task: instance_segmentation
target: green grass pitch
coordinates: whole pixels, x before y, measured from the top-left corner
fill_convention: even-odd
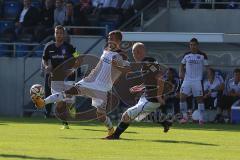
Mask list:
[[[167,134],[162,132],[162,127],[156,124],[148,123],[136,123],[129,127],[126,133],[123,134],[121,140],[104,140],[100,138],[107,136],[106,135],[105,127],[99,123],[95,122],[83,122],[71,124],[69,130],[60,130],[61,123],[57,120],[53,119],[48,120],[35,118],[0,118],[0,159],[9,160],[69,160],[158,160],[233,160],[240,160],[240,125],[208,124],[200,128],[197,124],[191,124],[183,125],[175,124]]]

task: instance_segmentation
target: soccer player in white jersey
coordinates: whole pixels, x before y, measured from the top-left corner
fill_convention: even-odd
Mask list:
[[[39,97],[35,97],[32,99],[36,106],[40,108],[45,106],[47,104],[62,101],[70,96],[80,95],[92,98],[92,105],[97,108],[97,112],[96,112],[98,120],[104,123],[108,130],[108,135],[111,135],[114,131],[112,123],[106,112],[107,98],[107,94],[112,88],[113,84],[119,77],[123,72],[128,72],[130,68],[128,62],[122,59],[126,58],[121,49],[120,50],[120,46],[122,39],[122,35],[120,31],[113,31],[109,33],[107,48],[106,46],[101,57],[98,63],[88,76],[79,81],[75,86],[63,92],[56,93],[51,95],[44,99],[42,99]]]
[[[230,118],[231,114],[231,107],[233,104],[235,102],[240,99],[240,70],[239,68],[235,68],[237,69],[234,69],[234,74],[233,78],[229,79],[226,83],[226,87],[224,91],[224,94],[221,99],[219,103],[220,105],[220,109],[216,118],[219,119],[221,119],[223,110],[227,110],[228,114],[228,118]]]
[[[199,113],[200,113],[199,124],[203,124],[204,123],[203,116],[204,110],[203,95],[203,91],[202,82],[204,66],[208,66],[207,58],[206,54],[200,51],[199,48],[199,44],[197,39],[196,38],[192,38],[189,44],[190,48],[190,52],[185,53],[185,54],[181,62],[181,64],[179,70],[179,78],[183,80],[180,91],[180,112],[182,113],[183,117],[180,121],[180,123],[185,123],[188,121],[187,112],[187,105],[186,100],[187,96],[191,94],[192,93],[194,97],[196,97],[197,100]]]

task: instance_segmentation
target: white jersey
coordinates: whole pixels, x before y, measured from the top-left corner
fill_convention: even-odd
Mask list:
[[[205,80],[204,83],[204,91],[214,90],[215,91],[211,91],[211,97],[215,98],[217,97],[217,93],[219,93],[215,90],[223,83],[224,83],[223,79],[220,75],[216,75],[213,82],[212,83],[208,80]]]
[[[227,84],[226,92],[228,93],[232,91],[234,91],[236,93],[240,93],[240,82],[236,83],[235,84],[234,78],[233,78],[229,80]]]
[[[189,52],[184,55],[184,57],[181,62],[182,64],[186,65],[186,68],[184,80],[200,80],[201,82],[203,75],[203,70],[205,65],[208,65],[207,58],[206,54],[205,54],[201,52],[197,53],[193,53]]]
[[[92,81],[90,82],[85,79],[84,79],[79,82],[83,85],[84,85],[89,88],[96,89],[102,91],[108,91],[112,89],[113,84],[117,78],[121,75],[121,71],[120,71],[114,67],[112,67],[112,61],[114,60],[121,66],[126,66],[130,64],[126,61],[123,61],[123,60],[120,54],[116,52],[104,50],[104,51],[100,59],[100,63],[99,67],[96,67],[94,73],[94,77],[92,77]]]

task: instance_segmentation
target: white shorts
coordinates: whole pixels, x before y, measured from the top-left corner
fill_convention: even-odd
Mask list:
[[[94,89],[91,87],[87,85],[84,85],[87,83],[82,83],[82,81],[79,82],[75,84],[75,88],[79,91],[79,95],[84,96],[91,98],[92,98],[92,106],[93,106],[97,108],[102,108],[100,109],[106,110],[107,103],[108,97],[108,92],[95,89]]]
[[[184,80],[181,86],[180,93],[182,93],[186,95],[187,95],[187,96],[192,94],[195,97],[203,96],[203,89],[201,81],[192,81]]]
[[[68,82],[64,81],[51,81],[51,93],[53,94],[64,91],[65,90],[67,90],[74,86],[74,83],[76,82],[72,81],[66,81]],[[74,103],[75,101],[75,97],[71,97],[73,98],[68,98],[64,99],[65,102],[70,103]]]
[[[153,102],[149,102],[143,95],[139,100],[137,104],[134,106],[128,109],[126,112],[132,121],[133,120],[140,121],[144,118],[149,114],[154,111],[159,107],[160,107],[160,103]]]

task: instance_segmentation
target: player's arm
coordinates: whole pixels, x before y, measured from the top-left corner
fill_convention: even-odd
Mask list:
[[[183,80],[184,79],[185,69],[185,65],[184,64],[180,64],[179,69],[179,79]]]
[[[44,49],[42,59],[42,63],[44,70],[48,73],[50,73],[52,70],[51,61],[49,52],[48,45],[46,45]]]
[[[112,66],[116,68],[123,73],[127,73],[131,71],[131,69],[130,65],[122,65],[120,64],[115,60],[112,61]],[[126,61],[125,63],[127,63]]]
[[[125,53],[120,52],[122,53],[117,54],[112,61],[112,66],[117,69],[123,73],[127,73],[131,71],[130,63],[127,61],[127,57],[124,56],[126,56]]]

